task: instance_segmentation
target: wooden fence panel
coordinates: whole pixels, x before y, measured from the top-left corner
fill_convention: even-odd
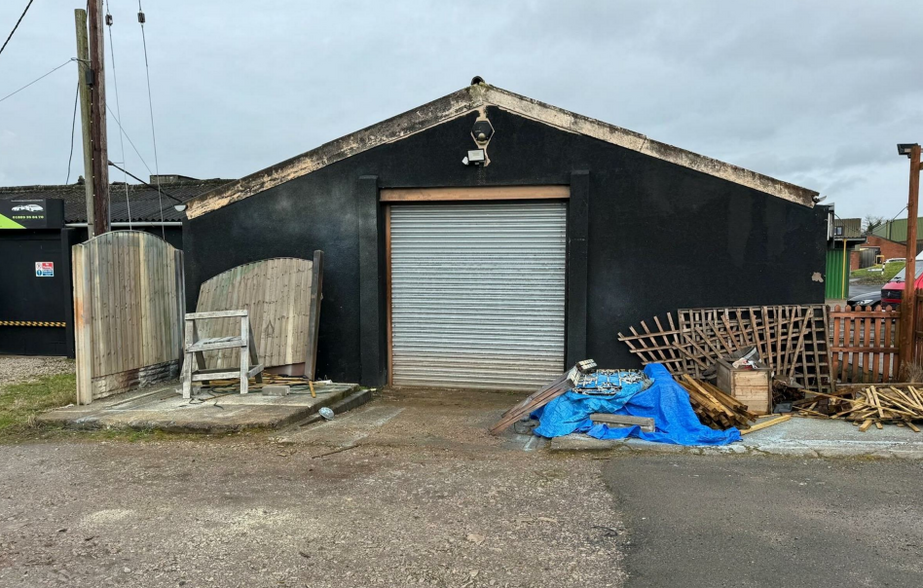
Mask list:
[[[864,308],[853,310],[837,306],[829,313],[832,323],[831,338],[832,376],[841,383],[881,383],[893,381],[899,375],[899,335],[900,311],[889,307]]]
[[[918,290],[916,296],[914,318],[914,323],[913,351],[912,353],[913,363],[917,365],[923,365],[923,291]]]
[[[160,380],[177,376],[182,358],[182,323],[185,312],[182,252],[156,236],[138,231],[116,231],[103,234],[72,249],[74,281],[75,327],[78,380],[78,403],[87,404],[96,399]]]
[[[312,282],[315,278],[314,261],[292,258],[272,258],[235,267],[206,281],[201,286],[196,312],[232,310],[248,310],[260,361],[266,367],[277,367],[304,363],[308,353],[311,307]],[[231,318],[204,322],[197,327],[202,330],[200,337],[214,337],[233,336],[240,325]],[[236,368],[239,364],[239,355],[233,349],[206,354],[207,368]]]

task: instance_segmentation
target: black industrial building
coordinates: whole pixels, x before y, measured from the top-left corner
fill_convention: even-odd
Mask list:
[[[86,188],[81,177],[76,184],[0,187],[0,258],[3,264],[3,278],[0,282],[0,354],[47,355],[73,355],[73,308],[69,248],[87,239]],[[182,221],[186,214],[176,209],[176,205],[230,181],[221,179],[201,180],[175,175],[151,176],[149,185],[113,183],[110,188],[110,216],[113,229],[132,229],[150,232],[163,237],[177,248],[182,248]]]
[[[315,248],[326,252],[317,374],[339,380],[367,384],[528,388],[581,359],[592,357],[603,367],[632,367],[638,362],[617,339],[617,332],[659,313],[693,307],[821,303],[824,299],[826,213],[815,205],[815,192],[691,152],[485,84],[476,78],[472,85],[426,105],[330,143],[191,200],[183,230],[188,308],[194,308],[200,283],[230,268],[259,259],[288,256],[310,259]]]

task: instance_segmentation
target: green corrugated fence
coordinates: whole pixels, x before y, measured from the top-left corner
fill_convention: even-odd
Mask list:
[[[847,299],[849,274],[847,266],[845,284],[844,281],[844,262],[848,264],[848,255],[844,257],[844,251],[841,249],[828,249],[826,259],[825,296],[828,299]]]

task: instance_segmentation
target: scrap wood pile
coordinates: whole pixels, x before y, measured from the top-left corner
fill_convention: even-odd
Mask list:
[[[719,358],[737,353],[750,347],[756,347],[759,359],[779,377],[803,388],[825,392],[832,391],[828,336],[828,311],[825,305],[777,306],[681,309],[674,314],[668,313],[665,321],[653,317],[653,328],[644,320],[638,328],[630,327],[630,335],[618,334],[619,340],[627,344],[631,352],[639,357],[643,364],[661,363],[675,376],[687,374],[699,379],[710,373]]]
[[[288,386],[294,391],[311,391],[313,396],[313,386],[329,383],[326,381],[311,381],[305,376],[289,376],[263,372],[262,377],[262,382],[257,382],[254,378],[250,378],[249,387],[249,392],[260,392],[265,386]],[[202,389],[212,393],[238,393],[240,385],[239,379],[229,379],[225,380],[210,380],[202,383]]]
[[[851,422],[864,432],[873,425],[882,430],[884,424],[894,424],[898,426],[905,426],[916,432],[920,432],[920,428],[913,424],[923,420],[923,392],[912,386],[896,386],[880,385],[854,391],[840,390],[836,395],[826,394],[818,394],[795,403],[793,409],[803,416],[818,418],[843,419]]]
[[[518,403],[502,415],[500,420],[490,429],[490,433],[496,435],[506,429],[514,423],[574,388],[580,374],[591,373],[597,366],[592,359],[579,362],[570,370]]]
[[[684,374],[676,378],[677,382],[688,392],[693,409],[703,424],[714,429],[723,430],[733,427],[740,429],[746,429],[750,427],[750,422],[757,420],[757,415],[748,411],[746,406],[738,400],[726,394],[710,383],[694,379],[688,375]]]

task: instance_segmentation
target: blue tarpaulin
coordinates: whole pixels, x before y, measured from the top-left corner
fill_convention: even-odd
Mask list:
[[[701,424],[690,403],[688,394],[673,378],[666,368],[656,363],[645,366],[644,373],[653,379],[653,384],[645,391],[626,390],[610,396],[597,396],[581,394],[571,391],[559,396],[532,414],[541,422],[532,432],[543,437],[557,437],[580,431],[598,439],[618,439],[633,437],[648,441],[684,445],[724,445],[741,440],[740,432],[735,427],[724,431],[715,430]],[[608,413],[653,418],[656,430],[650,433],[643,432],[639,426],[625,427],[614,427],[603,424],[593,424],[589,418],[592,413]]]

